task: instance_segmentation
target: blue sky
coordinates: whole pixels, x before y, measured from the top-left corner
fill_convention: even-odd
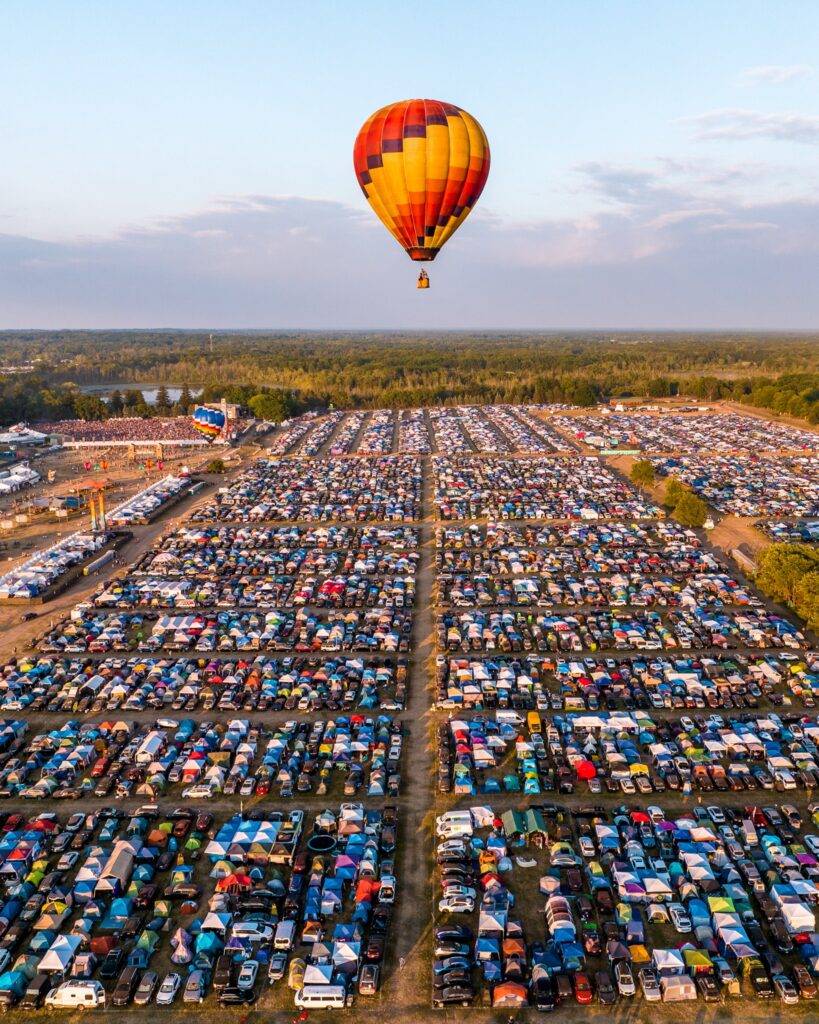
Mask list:
[[[5,2],[0,7],[2,109],[0,113],[0,326],[509,327],[817,327],[819,313],[819,7],[814,3],[694,2],[440,3],[218,2]],[[383,103],[415,94],[456,102],[477,116],[492,142],[492,170],[478,210],[432,267],[433,289],[419,297],[411,287],[414,269],[366,208],[351,171],[351,143],[365,116]]]

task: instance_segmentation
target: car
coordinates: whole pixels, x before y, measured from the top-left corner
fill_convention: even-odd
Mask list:
[[[116,948],[111,950],[107,953],[99,970],[99,977],[103,980],[111,980],[118,977],[126,956],[126,950],[123,948]]]
[[[243,962],[236,983],[236,987],[243,990],[251,989],[254,987],[259,968],[259,962],[254,959],[248,959]]]
[[[175,972],[169,972],[162,981],[156,995],[156,1001],[157,1005],[171,1005],[174,1001],[181,985],[181,976]]]
[[[595,973],[595,982],[597,989],[597,993],[599,1002],[604,1005],[614,1005],[617,1000],[617,993],[608,971],[602,970]]]
[[[386,951],[386,936],[381,934],[373,934],[371,933],[363,951],[365,961],[375,963],[379,963],[383,958]]]
[[[636,987],[633,974],[630,966],[625,960],[621,960],[615,963],[614,970],[615,980],[619,994],[625,997],[635,996],[636,992]]]
[[[468,898],[464,896],[443,897],[439,902],[438,907],[440,913],[472,913],[474,909],[474,898]]]
[[[284,977],[287,967],[287,953],[275,952],[270,957],[268,968],[268,982],[272,984],[280,980]]]
[[[472,930],[468,925],[451,924],[439,927],[435,930],[435,942],[455,941],[466,943],[472,943],[474,936]]]
[[[809,970],[803,964],[796,964],[793,969],[794,980],[797,986],[801,998],[809,1000],[815,999],[817,995],[817,986],[813,979]]]
[[[380,965],[376,964],[364,964],[361,969],[358,981],[358,991],[360,995],[367,996],[371,996],[377,993],[379,985],[380,969]]]
[[[232,953],[223,953],[218,957],[213,975],[213,987],[215,991],[220,991],[232,984],[235,971],[235,964]]]
[[[692,931],[692,922],[684,907],[678,903],[670,903],[667,908],[669,916],[674,927],[681,934],[687,933]]]
[[[644,999],[648,1002],[656,1002],[662,999],[659,975],[653,968],[641,968],[638,972],[638,978]]]
[[[183,1003],[200,1003],[205,999],[206,977],[204,970],[198,969],[192,971],[188,976],[183,992]]]
[[[461,985],[447,987],[433,994],[433,1007],[440,1008],[450,1005],[460,1005],[465,1007],[470,1006],[474,997],[474,991],[471,986]]]
[[[795,985],[787,975],[783,974],[773,975],[772,982],[776,993],[784,1004],[789,1005],[793,1005],[799,1003],[799,994]]]
[[[557,983],[545,968],[537,967],[533,969],[530,985],[531,1002],[540,1012],[551,1012],[556,1007],[558,999]]]
[[[587,1005],[591,1003],[593,998],[593,994],[590,981],[587,975],[581,972],[576,972],[573,978],[573,985],[574,997],[577,1003],[581,1005]]]
[[[713,975],[709,974],[701,974],[695,976],[695,982],[700,995],[706,1003],[711,1002],[719,1002],[722,998],[722,993]]]
[[[158,981],[158,974],[152,970],[146,970],[141,979],[134,994],[133,1001],[135,1005],[145,1005],[150,1002],[156,988]]]
[[[113,992],[111,1001],[113,1006],[126,1006],[130,1003],[140,979],[140,972],[138,968],[133,966],[127,966],[122,971]]]
[[[251,1003],[255,1001],[257,996],[254,988],[240,988],[237,986],[230,986],[222,990],[219,996],[219,1003],[222,1005],[243,1005]]]

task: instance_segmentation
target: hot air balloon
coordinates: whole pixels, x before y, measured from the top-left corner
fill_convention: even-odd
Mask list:
[[[469,214],[480,196],[488,176],[490,163],[489,145],[482,127],[473,116],[453,104],[427,99],[411,99],[390,104],[373,113],[361,128],[355,141],[353,157],[357,178],[366,198],[379,218],[414,261],[432,261],[443,246]],[[422,271],[418,281],[418,288],[429,288],[429,277]]]
[[[212,441],[219,437],[225,425],[226,418],[223,411],[201,406],[197,406],[192,416],[193,426],[196,431]]]

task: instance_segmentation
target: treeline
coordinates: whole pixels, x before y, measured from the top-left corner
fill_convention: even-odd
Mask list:
[[[589,407],[603,398],[683,396],[699,399],[728,398],[819,421],[819,335],[551,334],[451,334],[431,335],[159,332],[7,332],[0,334],[0,365],[36,364],[38,377],[47,385],[140,382],[184,386],[215,398],[225,386],[249,400],[261,394],[280,413],[314,407],[404,407],[472,402],[565,402]]]
[[[104,420],[116,417],[143,417],[184,415],[192,412],[197,404],[224,400],[240,405],[259,418],[278,422],[306,409],[293,395],[272,389],[238,385],[206,387],[197,395],[184,386],[177,401],[172,401],[165,386],[160,384],[154,403],[148,403],[139,389],[114,390],[106,401],[97,395],[81,393],[74,385],[46,383],[39,375],[17,375],[7,379],[0,378],[0,424],[6,426],[19,422],[45,422],[65,419]]]

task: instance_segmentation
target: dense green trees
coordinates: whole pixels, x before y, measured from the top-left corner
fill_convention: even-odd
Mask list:
[[[673,510],[673,516],[680,524],[688,528],[702,528],[708,516],[708,509],[706,503],[691,491],[686,489],[677,502]]]
[[[359,334],[214,333],[213,338],[193,332],[62,332],[0,332],[0,363],[37,365],[36,374],[24,375],[50,388],[53,394],[10,404],[29,418],[45,418],[44,409],[64,415],[72,400],[58,385],[136,381],[188,388],[173,409],[189,408],[199,390],[209,402],[224,397],[245,406],[256,395],[278,395],[277,404],[267,400],[260,404],[278,418],[309,407],[403,407],[471,402],[564,402],[588,407],[603,398],[687,396],[696,401],[724,398],[819,421],[819,338],[802,335],[611,335],[450,333],[441,335]],[[138,393],[123,394],[124,415],[151,414]],[[21,377],[0,382],[0,413],[7,388],[19,390]]]
[[[653,485],[655,481],[655,472],[652,463],[646,459],[641,459],[634,462],[631,472],[631,478],[634,483],[640,486],[649,487]]]
[[[770,545],[760,556],[756,583],[771,598],[792,608],[804,619],[810,628],[819,630],[819,549],[810,545],[785,543]]]

